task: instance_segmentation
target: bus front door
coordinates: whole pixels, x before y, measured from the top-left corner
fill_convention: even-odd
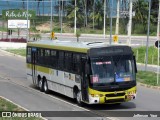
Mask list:
[[[82,73],[81,86],[81,88],[82,100],[86,102],[89,102],[88,93],[88,81],[86,80],[88,80],[86,72],[86,63],[87,65],[86,61],[82,61],[82,67],[81,65],[82,69],[81,67]]]
[[[36,67],[36,56],[37,58],[36,53],[37,49],[36,48],[32,48],[31,55],[31,63],[32,67],[31,65],[32,69],[32,76],[33,84],[36,85],[37,83],[36,84],[37,80]]]

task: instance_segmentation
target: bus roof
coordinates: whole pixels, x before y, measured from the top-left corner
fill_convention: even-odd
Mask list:
[[[87,53],[88,50],[92,48],[96,48],[105,47],[114,46],[103,42],[77,42],[69,41],[53,40],[39,40],[41,41],[29,42],[28,41],[27,46],[37,47],[44,48],[54,49],[63,50],[78,52]]]

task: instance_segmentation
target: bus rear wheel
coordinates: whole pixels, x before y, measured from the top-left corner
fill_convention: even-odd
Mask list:
[[[43,86],[43,80],[41,78],[38,82],[38,86],[41,92],[45,91],[44,90],[44,86],[43,88],[44,84]]]
[[[47,80],[44,80],[44,91],[47,95],[49,93],[48,84],[47,85]]]

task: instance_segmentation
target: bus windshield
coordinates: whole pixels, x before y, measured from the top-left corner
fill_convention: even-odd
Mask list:
[[[91,84],[96,85],[106,85],[107,83],[118,82],[124,82],[136,80],[135,79],[134,62],[132,58],[132,56],[126,56],[123,55],[119,56],[113,56],[109,58],[105,59],[106,58],[96,59],[91,59],[91,64],[92,74],[90,80]]]

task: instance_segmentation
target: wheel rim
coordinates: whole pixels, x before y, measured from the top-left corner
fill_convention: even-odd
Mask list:
[[[39,83],[39,87],[42,88],[42,80],[40,80]]]
[[[47,91],[48,90],[46,80],[44,83],[44,90]]]
[[[81,103],[81,95],[79,91],[77,94],[77,98],[76,96],[77,100],[78,101],[76,102]]]

